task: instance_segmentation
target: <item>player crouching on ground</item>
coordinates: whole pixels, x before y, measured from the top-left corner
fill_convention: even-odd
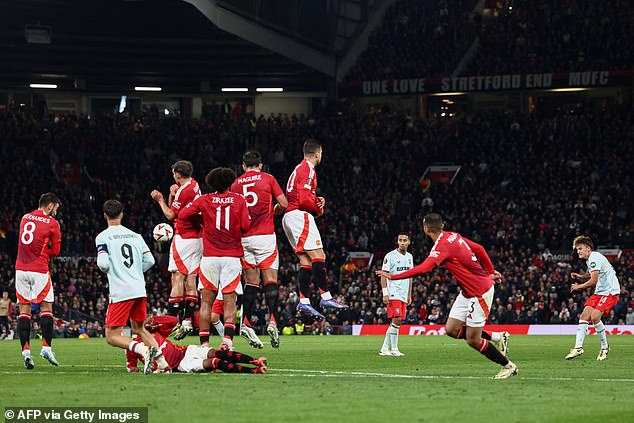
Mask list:
[[[218,370],[231,373],[266,373],[267,361],[265,357],[255,358],[235,351],[227,350],[217,350],[207,346],[197,345],[180,346],[174,344],[166,338],[178,323],[178,318],[174,316],[148,316],[145,322],[145,329],[151,333],[158,343],[163,354],[173,371],[186,373],[205,372],[214,372]],[[128,350],[126,352],[127,361],[126,365],[128,372],[138,372],[138,361],[144,362],[144,355]],[[250,364],[256,367],[248,367],[240,364]],[[138,340],[138,336],[134,335],[133,340]]]

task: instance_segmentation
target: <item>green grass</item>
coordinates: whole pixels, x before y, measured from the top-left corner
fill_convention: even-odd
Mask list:
[[[253,355],[267,355],[271,371],[268,375],[202,374],[143,375],[126,373],[124,352],[106,345],[103,339],[78,340],[56,339],[53,346],[61,365],[57,369],[36,356],[36,368],[30,371],[23,368],[18,341],[0,341],[0,406],[136,406],[149,407],[150,422],[318,422],[433,422],[438,421],[545,422],[632,421],[634,403],[631,399],[634,387],[634,336],[609,336],[612,350],[606,362],[596,362],[599,345],[596,336],[588,336],[584,355],[573,361],[562,360],[574,341],[574,336],[511,336],[509,357],[519,366],[520,374],[508,380],[492,381],[499,368],[462,342],[445,337],[423,336],[400,336],[400,348],[405,357],[381,357],[377,355],[383,337],[321,336],[305,337],[283,337],[281,349],[252,350],[241,338],[235,341],[235,349]],[[39,354],[39,341],[33,340],[33,355]],[[187,340],[193,344],[197,339],[192,337]]]

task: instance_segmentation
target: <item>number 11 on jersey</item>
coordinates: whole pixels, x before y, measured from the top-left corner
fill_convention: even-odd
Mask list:
[[[230,206],[227,206],[223,207],[218,207],[216,210],[216,229],[220,230],[221,229],[221,225],[222,215],[221,209],[224,209],[224,228],[228,231],[230,228]]]

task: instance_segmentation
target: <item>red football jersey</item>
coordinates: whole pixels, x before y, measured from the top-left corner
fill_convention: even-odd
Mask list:
[[[304,159],[301,163],[296,166],[287,183],[286,192],[288,203],[287,212],[294,210],[302,210],[318,216],[322,211],[317,205],[317,198],[316,193],[317,183],[317,179],[314,167],[312,164]]]
[[[192,221],[185,221],[179,218],[180,211],[190,203],[200,196],[201,192],[198,184],[193,178],[181,186],[180,186],[169,208],[176,214],[176,218],[174,219],[175,233],[185,239],[200,238],[200,223],[194,220]]]
[[[428,257],[424,262],[405,272],[396,274],[397,278],[391,279],[403,279],[426,273],[442,263],[453,274],[461,288],[464,296],[468,298],[476,296],[481,296],[490,289],[493,283],[489,275],[495,271],[492,263],[484,248],[480,245],[454,232],[442,231]]]
[[[170,367],[175,370],[177,369],[180,363],[186,354],[187,346],[181,346],[174,344],[159,333],[153,333],[153,335],[159,345],[160,350],[163,352],[163,355]],[[140,354],[138,354],[129,350],[126,350],[126,366],[128,370],[130,370],[137,367],[138,361],[144,362],[144,357]],[[138,335],[134,335],[133,339],[141,341]],[[157,370],[157,366],[155,362],[153,370]]]
[[[250,227],[251,221],[245,199],[242,195],[228,191],[221,193],[213,193],[200,196],[181,211],[180,217],[185,220],[198,218],[198,213],[202,213],[203,223],[202,231],[203,243],[203,257],[242,257],[244,253],[241,240]]]
[[[16,264],[16,270],[29,271],[41,273],[47,273],[49,270],[49,265],[50,257],[59,255],[61,244],[61,237],[60,226],[56,219],[44,213],[43,211],[37,209],[29,213],[25,214],[22,218],[20,225],[20,231]]]
[[[245,236],[270,234],[275,233],[274,222],[274,218],[273,199],[284,193],[276,180],[271,174],[254,170],[249,170],[235,180],[230,190],[241,195],[245,198],[251,220],[251,226]]]

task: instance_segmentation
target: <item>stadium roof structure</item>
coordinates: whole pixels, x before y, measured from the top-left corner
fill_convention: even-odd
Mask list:
[[[335,70],[335,30],[332,22],[336,14],[330,13],[328,1],[310,2],[317,7],[304,7],[309,3],[295,0],[302,8],[292,5],[293,1],[218,0],[0,0],[0,90],[27,90],[30,83],[53,83],[63,90],[83,92],[131,92],[135,86],[160,86],[164,93],[219,93],[222,87],[247,87],[254,93],[256,87],[282,87],[287,91],[326,91],[333,78]],[[267,48],[257,40],[262,30],[272,33],[269,45],[275,44],[277,34],[295,47],[295,54],[282,54],[281,49]],[[305,60],[296,51],[309,52],[312,58]],[[222,29],[224,23],[232,24],[232,32]],[[274,10],[287,10],[280,18]]]

